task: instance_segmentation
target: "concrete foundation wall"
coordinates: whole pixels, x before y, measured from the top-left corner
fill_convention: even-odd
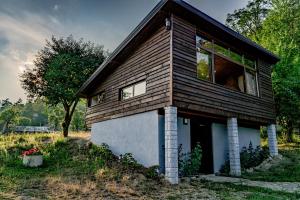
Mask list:
[[[213,123],[212,126],[212,133],[213,153],[213,157],[214,173],[219,172],[219,171],[221,167],[225,162],[228,158],[228,145],[227,132],[227,128],[225,124]],[[238,127],[239,143],[239,147],[241,151],[244,146],[248,148],[250,141],[251,141],[254,148],[255,148],[260,145],[260,131],[259,129],[255,129],[242,127]]]
[[[191,152],[191,143],[190,124],[190,120],[188,119],[187,124],[184,124],[183,121],[185,119],[178,117],[177,121],[178,131],[178,145],[181,145],[182,147],[182,152],[180,153],[187,153]]]
[[[140,163],[147,167],[155,165],[159,165],[161,156],[159,155],[160,153],[162,139],[159,135],[160,131],[159,124],[160,126],[159,119],[160,119],[157,111],[150,111],[152,112],[147,112],[130,116],[114,119],[109,120],[93,124],[91,132],[91,138],[92,142],[96,144],[100,144],[104,143],[108,144],[110,148],[114,154],[118,155],[126,153],[132,153],[135,159]]]

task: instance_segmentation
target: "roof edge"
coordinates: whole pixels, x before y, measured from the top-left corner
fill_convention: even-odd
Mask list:
[[[138,25],[125,39],[113,52],[110,56],[105,59],[104,61],[79,89],[76,95],[80,96],[85,97],[84,92],[88,87],[91,82],[97,77],[107,64],[109,64],[123,49],[123,48],[127,46],[127,45],[147,24],[161,9],[169,0],[161,0],[150,12]]]

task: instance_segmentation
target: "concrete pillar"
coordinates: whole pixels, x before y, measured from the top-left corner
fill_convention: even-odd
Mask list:
[[[177,123],[177,109],[178,108],[174,107],[169,106],[171,107],[165,107],[165,176],[168,181],[172,184],[178,184],[178,144]]]
[[[227,123],[228,142],[229,148],[229,152],[230,170],[230,174],[233,176],[240,176],[241,174],[240,155],[239,146],[238,129],[237,118],[228,118]]]
[[[275,124],[271,124],[267,127],[268,139],[269,151],[271,156],[277,156],[278,154],[277,140],[276,135],[276,128]]]

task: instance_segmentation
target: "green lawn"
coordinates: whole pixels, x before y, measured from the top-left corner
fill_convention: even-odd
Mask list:
[[[153,175],[153,170],[147,169],[140,166],[128,157],[127,159],[120,159],[111,154],[109,150],[103,147],[96,147],[85,140],[87,134],[71,134],[70,139],[65,139],[58,134],[34,134],[32,135],[20,135],[0,136],[0,199],[25,199],[29,198],[44,199],[100,199],[98,198],[108,199],[213,199],[300,199],[300,195],[273,191],[265,189],[207,182],[193,181],[190,183],[182,183],[176,186],[171,186],[162,179]],[[20,155],[22,151],[31,147],[37,147],[43,151],[45,162],[43,166],[39,168],[29,168],[23,167]]]
[[[269,170],[261,171],[255,171],[252,173],[243,173],[243,177],[248,179],[255,180],[267,181],[276,182],[300,182],[300,145],[298,144],[292,143],[294,144],[283,144],[279,145],[279,153],[284,156],[283,160],[276,165],[272,166]]]

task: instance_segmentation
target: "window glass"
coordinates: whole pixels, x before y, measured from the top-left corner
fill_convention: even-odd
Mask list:
[[[122,96],[121,97],[123,100],[133,97],[133,86],[128,87],[124,88],[123,87],[121,94]]]
[[[213,49],[213,45],[212,42],[202,37],[198,36],[196,36],[196,41],[198,50],[200,48]]]
[[[123,100],[136,96],[146,93],[146,81],[142,81],[144,82],[140,82],[124,88],[122,89],[121,90],[121,100]]]
[[[219,84],[236,91],[245,92],[244,79],[244,67],[235,63],[232,62],[222,57],[215,55],[214,59],[215,73],[215,83]]]
[[[105,92],[103,92],[105,91],[101,92],[98,94],[90,98],[88,102],[88,106],[93,106],[98,104],[104,101],[105,96]]]
[[[257,63],[253,60],[246,58],[244,58],[244,65],[245,65],[254,69],[256,69],[256,64],[254,63]]]
[[[257,96],[257,85],[255,72],[252,71],[247,69],[245,73],[246,90],[247,93],[253,95]]]
[[[146,82],[144,81],[145,82],[141,82],[135,85],[134,86],[134,96],[136,96],[146,93]]]
[[[229,49],[223,47],[217,44],[215,44],[214,47],[215,52],[223,55],[229,57],[230,56],[230,52]]]
[[[200,49],[197,53],[197,78],[204,80],[210,80],[211,78],[211,53],[208,52],[204,50]]]

